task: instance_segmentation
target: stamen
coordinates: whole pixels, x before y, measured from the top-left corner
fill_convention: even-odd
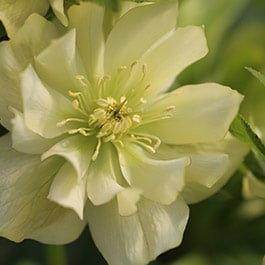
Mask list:
[[[82,75],[76,75],[75,77],[80,83],[83,87],[87,87],[89,85],[89,81]]]
[[[61,121],[57,123],[56,124],[57,127],[61,127],[65,125],[66,123],[71,122],[78,122],[87,123],[87,120],[76,118],[68,118],[66,119]]]
[[[160,146],[161,142],[161,141],[158,137],[151,135],[140,134],[134,135],[136,134],[131,134],[129,140],[138,144],[145,148],[148,152],[152,153],[152,154],[156,152],[156,149]]]
[[[88,112],[86,108],[86,102],[85,98],[81,92],[78,92],[68,91],[69,96],[76,98],[72,101],[72,105],[74,109],[78,111],[82,114],[88,117],[89,115],[86,113]]]
[[[96,160],[99,154],[99,152],[101,145],[101,140],[99,137],[98,140],[95,152],[93,154],[91,159],[94,161]]]
[[[82,128],[72,129],[68,131],[68,134],[72,134],[70,135],[74,134],[79,133],[83,135],[84,136],[90,136],[95,134],[95,130],[91,128],[89,128],[85,127],[87,128]]]

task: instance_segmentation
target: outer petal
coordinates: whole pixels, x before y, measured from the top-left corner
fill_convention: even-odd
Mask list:
[[[8,238],[14,241],[21,241],[26,238],[31,238],[45,243],[58,244],[66,243],[72,241],[77,238],[85,225],[79,219],[74,212],[63,208],[54,203],[50,202],[47,198],[50,184],[54,175],[62,164],[62,159],[52,159],[41,162],[39,156],[25,155],[12,150],[11,145],[10,136],[6,135],[0,138],[0,163],[2,166],[0,170],[0,235]]]
[[[163,204],[170,204],[176,199],[178,192],[182,189],[183,185],[184,173],[185,167],[189,162],[188,158],[184,157],[172,160],[155,160],[148,158],[146,153],[140,148],[132,144],[127,144],[126,148],[118,150],[121,169],[125,178],[132,187],[135,187],[141,190],[144,197]]]
[[[110,33],[106,42],[105,57],[105,71],[111,74],[115,73],[120,66],[130,66],[135,61],[139,59],[146,50],[147,50],[164,35],[174,28],[176,24],[176,20],[177,6],[176,1],[166,0],[154,4],[141,6],[132,9],[123,16],[121,18]]]
[[[12,106],[18,110],[22,110],[22,102],[20,88],[20,81],[17,76],[23,71],[28,64],[33,62],[34,56],[38,55],[43,48],[49,44],[50,40],[56,37],[57,33],[54,25],[37,14],[33,14],[25,23],[25,25],[16,33],[12,39],[6,42],[1,42],[0,47],[1,60],[0,61],[0,103],[1,121],[6,128],[10,129],[11,126],[9,122],[13,115],[12,113],[8,111],[8,106]]]
[[[14,109],[12,109],[12,111],[15,115],[16,116],[12,119],[12,123],[13,127],[11,132],[12,140],[12,147],[21,152],[31,154],[40,154],[46,151],[58,140],[57,138],[53,139],[48,139],[44,138],[37,134],[33,132],[27,127],[25,123],[23,114],[20,112]]]
[[[84,206],[86,202],[85,187],[86,187],[85,182],[83,179],[79,181],[76,173],[73,167],[69,163],[65,163],[59,171],[55,177],[52,183],[48,197],[51,200],[65,207],[73,209],[78,215],[83,220],[83,212]]]
[[[168,94],[163,98],[156,102],[146,111],[148,115],[156,114],[160,112],[163,113],[170,106],[174,106],[171,118],[161,120],[139,127],[140,132],[149,132],[159,137],[164,143],[175,144],[185,144],[192,143],[213,142],[222,139],[228,131],[229,126],[239,109],[239,105],[242,100],[242,96],[237,92],[227,87],[213,83],[205,83],[207,84],[191,85],[185,86],[176,90],[173,92]]]
[[[149,96],[154,93],[158,93],[168,88],[175,79],[178,74],[188,66],[205,56],[208,51],[206,40],[203,29],[201,27],[191,26],[183,28],[179,28],[167,39],[158,46],[148,51],[140,60],[147,64],[147,69],[144,81],[151,85],[146,92]]]
[[[124,189],[121,185],[122,185],[122,177],[119,166],[116,152],[113,149],[112,145],[105,144],[101,148],[100,152],[96,160],[92,162],[88,170],[86,175],[87,183],[87,195],[91,201],[94,205],[98,205],[103,204],[109,201],[119,192]]]
[[[60,90],[59,91],[67,96],[69,90],[74,91],[78,83],[75,77],[77,75],[85,75],[82,64],[78,55],[76,51],[76,34],[74,29],[68,32],[60,38],[56,40],[35,58],[36,69],[39,76],[43,80],[54,89]]]
[[[202,145],[198,146],[198,150],[202,150],[205,154],[213,152],[218,152],[226,154],[228,157],[228,162],[224,160],[223,169],[221,164],[216,165],[216,175],[217,177],[214,182],[210,186],[196,178],[193,176],[198,173],[196,171],[196,166],[192,167],[186,171],[186,175],[185,180],[186,185],[181,193],[187,203],[195,203],[200,201],[210,196],[222,188],[229,179],[238,168],[238,167],[242,162],[245,155],[249,152],[249,147],[229,135],[227,135],[224,140],[212,144],[206,145]],[[213,168],[209,170],[209,174],[214,170]],[[213,166],[217,161],[213,162]]]
[[[64,12],[64,1],[62,0],[49,0],[50,4],[51,5],[54,12],[57,17],[65,27],[66,26],[68,25],[68,20]]]
[[[62,126],[58,126],[58,123],[66,119],[66,118],[73,117],[76,113],[72,107],[71,102],[61,95],[55,91],[47,89],[38,77],[35,72],[30,65],[22,74],[22,93],[24,108],[24,112],[25,122],[28,127],[33,131],[38,134],[46,138],[51,138],[56,137],[67,132],[71,128],[72,124],[68,123]]]
[[[76,39],[77,47],[83,61],[89,81],[95,80],[96,75],[103,76],[104,72],[103,73],[104,39],[103,30],[104,8],[96,4],[92,3],[85,2],[81,2],[79,6],[72,6],[69,10],[68,14],[70,23],[69,28],[76,28]]]
[[[0,19],[3,23],[7,31],[8,35],[8,36],[12,38],[17,31],[24,23],[28,16],[29,16],[33,13],[39,13],[42,15],[44,15],[48,9],[49,6],[47,0],[21,0],[15,1],[5,0],[1,0],[0,5]]]
[[[47,152],[42,155],[42,159],[45,159],[51,156],[56,155],[62,156],[70,162],[76,171],[79,180],[81,180],[88,168],[90,164],[93,153],[95,149],[96,141],[90,138],[80,135],[75,135],[67,137],[59,142],[53,146]]]
[[[109,265],[143,265],[156,258],[159,254],[180,244],[187,221],[188,217],[188,208],[182,199],[178,198],[174,203],[169,206],[162,206],[153,202],[146,200],[141,201],[138,205],[138,212],[134,215],[123,217],[118,214],[117,203],[114,201],[106,205],[95,207],[89,205],[87,213],[87,217],[92,235],[97,246],[107,261]],[[110,248],[110,241],[112,245]]]

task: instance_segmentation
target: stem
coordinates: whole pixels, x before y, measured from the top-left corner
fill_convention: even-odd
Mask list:
[[[64,246],[50,245],[46,245],[45,248],[46,264],[49,265],[67,265],[67,259],[66,250]]]

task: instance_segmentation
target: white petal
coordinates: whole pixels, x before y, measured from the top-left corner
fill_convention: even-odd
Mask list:
[[[239,105],[242,100],[242,96],[236,91],[221,85],[213,83],[207,83],[203,84],[184,86],[167,95],[153,104],[148,111],[148,114],[154,113],[165,112],[168,107],[175,106],[174,110],[171,111],[173,117],[166,119],[157,121],[138,128],[142,132],[148,132],[160,138],[163,142],[171,144],[185,144],[192,143],[213,142],[222,139],[226,134],[231,123],[239,109]]]
[[[47,152],[42,155],[42,159],[45,159],[51,156],[56,155],[62,156],[70,162],[76,171],[78,176],[79,181],[83,177],[87,170],[90,164],[91,158],[93,154],[95,148],[96,142],[90,136],[90,138],[80,135],[72,135],[74,136],[69,136],[59,142],[50,148]]]
[[[47,0],[23,0],[15,1],[5,0],[1,0],[0,3],[0,19],[3,23],[7,31],[9,37],[13,37],[17,31],[24,23],[28,16],[29,16],[33,13],[40,13],[41,15],[45,15],[45,14],[48,9],[48,5]]]
[[[151,95],[153,93],[158,93],[168,88],[175,79],[178,74],[188,66],[193,63],[200,59],[206,55],[208,51],[207,45],[203,29],[200,27],[193,26],[189,26],[184,28],[179,28],[166,40],[161,44],[155,48],[146,53],[141,59],[147,66],[146,76],[144,80],[146,84],[150,84],[150,86],[146,92]]]
[[[62,0],[49,0],[51,6],[54,12],[57,17],[61,22],[64,26],[67,26],[68,25],[68,21],[66,16],[64,12],[64,1]]]
[[[113,29],[110,33],[106,42],[105,57],[105,71],[110,74],[115,73],[120,66],[130,66],[135,61],[139,59],[143,54],[146,51],[158,40],[165,34],[174,28],[176,24],[177,6],[176,1],[168,1],[164,0],[154,4],[141,6],[131,9],[123,16],[120,19],[115,25]]]
[[[53,177],[63,163],[62,159],[52,159],[41,162],[39,156],[33,155],[25,155],[12,150],[11,145],[10,136],[6,135],[0,138],[0,162],[1,166],[0,171],[0,235],[14,241],[19,242],[26,238],[34,239],[45,243],[56,244],[62,244],[70,242],[76,239],[80,234],[83,229],[84,225],[73,211],[65,209],[47,199],[49,188]]]
[[[185,157],[169,160],[156,160],[149,158],[145,152],[140,148],[132,144],[127,144],[125,148],[119,149],[119,158],[121,169],[125,178],[131,186],[140,189],[144,197],[153,200],[162,204],[170,204],[176,199],[178,192],[183,188],[184,174],[185,168],[189,160]]]
[[[188,208],[183,200],[179,198],[174,203],[169,206],[162,206],[147,200],[142,201],[138,203],[138,212],[133,215],[124,217],[119,215],[117,203],[114,201],[105,205],[96,207],[89,205],[87,216],[92,235],[97,246],[107,261],[109,265],[143,265],[156,258],[158,255],[167,250],[178,246],[181,242],[183,234],[188,218]]]
[[[80,54],[88,76],[88,80],[90,81],[95,79],[96,75],[103,76],[103,66],[104,44],[103,26],[104,12],[104,8],[97,4],[86,2],[81,2],[79,6],[73,6],[69,9],[68,13],[69,17],[70,28],[75,28],[76,32],[76,41],[78,50]]]
[[[43,80],[54,89],[60,90],[59,91],[67,96],[69,90],[74,90],[78,83],[75,76],[78,75],[85,75],[82,64],[78,55],[76,51],[76,34],[74,29],[68,32],[60,38],[55,40],[42,52],[35,58],[37,72],[41,79]]]
[[[118,210],[120,215],[122,216],[126,216],[134,214],[137,212],[137,204],[140,199],[140,194],[141,194],[140,190],[135,189],[131,188],[127,188],[125,189],[124,189],[120,192],[117,195]]]
[[[67,132],[71,127],[71,123],[68,123],[63,126],[56,125],[67,118],[74,116],[74,111],[71,102],[61,95],[55,91],[50,90],[48,91],[47,89],[38,77],[35,72],[30,65],[22,74],[22,94],[24,106],[24,111],[25,123],[31,130],[40,135],[47,138],[51,138],[56,137]]]
[[[207,175],[201,180],[195,176],[201,175],[196,172],[196,167],[201,167],[204,163],[195,164],[195,167],[193,169],[192,162],[190,170],[187,166],[185,181],[185,186],[181,193],[187,203],[195,203],[209,197],[215,193],[223,187],[229,179],[234,173],[242,162],[245,155],[249,152],[249,147],[238,140],[232,137],[228,134],[222,141],[217,142],[207,145],[197,145],[197,153],[195,150],[194,154],[198,154],[201,153],[202,155],[201,159],[205,159],[205,157],[209,156],[214,152],[225,155],[223,162],[221,155],[218,162],[214,157],[207,162],[209,162]],[[214,182],[210,182],[211,185],[207,185],[207,179],[211,181],[211,174],[213,177]]]
[[[33,132],[26,126],[23,115],[22,113],[12,108],[12,112],[16,115],[15,116],[12,120],[12,124],[13,126],[11,131],[12,141],[12,147],[21,152],[31,154],[40,154],[46,151],[59,139],[48,139],[44,138],[37,134]]]
[[[12,39],[6,42],[2,42],[0,46],[1,59],[0,62],[0,101],[1,123],[9,129],[11,128],[10,120],[13,116],[13,114],[7,110],[9,105],[21,111],[22,109],[22,102],[20,88],[20,81],[18,77],[20,73],[24,70],[27,65],[33,61],[34,56],[38,55],[41,50],[46,46],[47,46],[51,39],[55,38],[57,35],[55,27],[52,23],[47,21],[42,17],[34,13],[26,22],[24,26],[16,33]]]
[[[65,163],[59,171],[55,177],[52,183],[49,193],[48,198],[53,201],[64,207],[73,209],[77,214],[82,221],[83,218],[83,211],[86,200],[85,189],[86,186],[83,180],[79,181],[76,173],[72,166],[68,163]]]
[[[229,161],[229,157],[227,154],[209,153],[211,152],[203,154],[186,154],[191,158],[191,163],[186,169],[186,175],[185,180],[189,182],[194,182],[199,183],[207,187],[207,188],[211,188],[224,174],[228,165]]]
[[[89,168],[86,176],[87,180],[87,195],[91,201],[94,205],[98,205],[103,204],[109,201],[119,192],[124,189],[121,185],[122,176],[119,167],[117,155],[113,149],[114,148],[110,145],[105,144],[101,147],[100,152],[96,160],[92,162]]]

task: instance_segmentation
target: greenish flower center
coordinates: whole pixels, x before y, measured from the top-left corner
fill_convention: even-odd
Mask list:
[[[134,110],[129,105],[129,100],[126,96],[122,96],[118,99],[111,96],[103,97],[99,97],[95,101],[93,98],[89,100],[89,95],[84,94],[87,92],[75,92],[69,91],[69,96],[73,98],[72,103],[73,108],[77,111],[77,117],[68,118],[57,123],[57,126],[64,126],[67,122],[72,122],[74,128],[67,131],[70,135],[79,133],[84,136],[92,136],[96,137],[97,141],[96,149],[92,157],[92,160],[96,160],[102,143],[111,142],[124,147],[124,141],[128,141],[136,143],[151,153],[155,153],[161,142],[159,138],[149,133],[136,133],[134,129],[141,125],[169,118],[171,117],[171,111],[175,106],[169,106],[161,112],[160,111],[153,113],[145,113],[145,109],[146,99],[140,98],[137,104],[136,110]],[[82,76],[78,75],[77,79],[85,88],[89,88],[89,82]],[[98,82],[99,86],[95,91],[100,91],[104,88],[105,82],[110,79],[103,78]],[[93,91],[88,89],[87,89],[84,91]],[[103,93],[99,93],[100,96]]]

